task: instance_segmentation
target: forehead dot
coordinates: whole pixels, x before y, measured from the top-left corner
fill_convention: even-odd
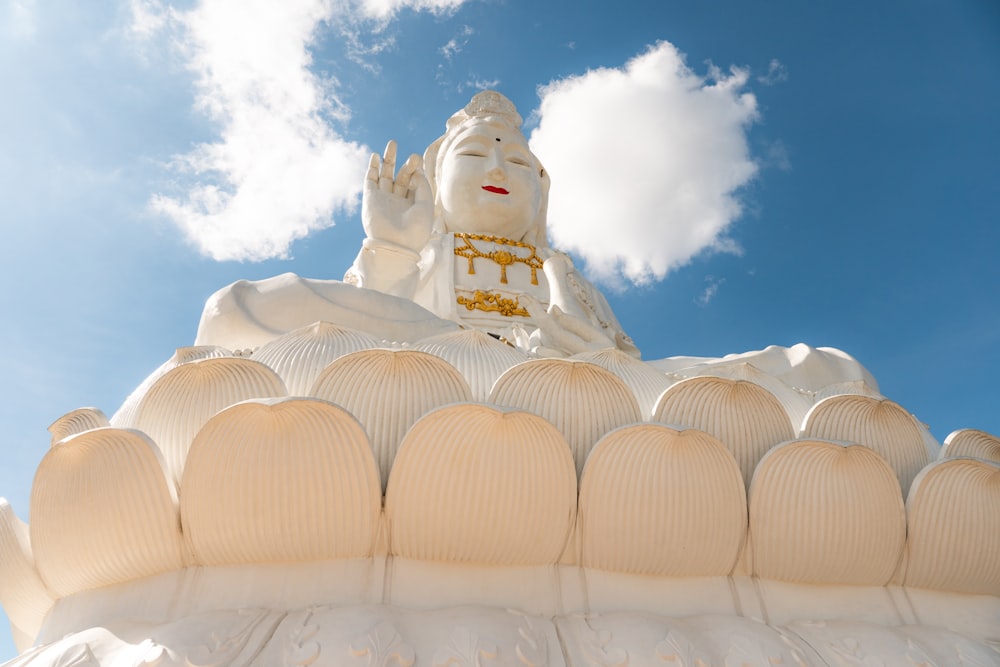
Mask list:
[[[495,138],[496,142],[500,142],[502,140],[498,137]]]

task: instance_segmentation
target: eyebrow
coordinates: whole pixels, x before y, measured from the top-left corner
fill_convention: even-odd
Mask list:
[[[478,144],[482,146],[486,146],[488,145],[482,137],[478,135],[471,135],[460,139],[454,144],[454,148],[460,148],[468,144],[473,143]]]

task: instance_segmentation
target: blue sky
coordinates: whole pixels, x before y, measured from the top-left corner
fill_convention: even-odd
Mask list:
[[[54,2],[0,0],[0,265],[2,457],[0,492],[26,521],[32,474],[49,444],[46,426],[74,407],[97,406],[110,416],[133,388],[179,346],[191,344],[205,297],[226,283],[292,271],[313,278],[340,278],[361,245],[357,201],[367,153],[395,137],[403,153],[420,152],[443,131],[444,121],[484,85],[501,90],[519,106],[534,145],[553,176],[552,235],[600,280],[620,320],[648,359],[682,355],[715,356],[801,342],[847,350],[875,374],[883,393],[927,423],[938,440],[965,426],[1000,434],[1000,186],[1000,6],[993,2],[800,3],[693,2],[539,3],[515,0],[287,2],[276,17],[254,3]],[[694,209],[678,205],[678,192],[695,193]],[[15,654],[4,632],[0,660]]]

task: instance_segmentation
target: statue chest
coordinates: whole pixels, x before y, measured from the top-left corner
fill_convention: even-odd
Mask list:
[[[467,234],[454,234],[453,282],[457,311],[461,319],[474,326],[490,329],[519,325],[530,328],[534,326],[524,300],[526,295],[536,299],[544,310],[549,304],[549,286],[543,270],[543,260],[536,248],[530,244],[491,236]]]

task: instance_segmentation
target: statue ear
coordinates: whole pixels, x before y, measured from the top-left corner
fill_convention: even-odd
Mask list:
[[[423,165],[424,173],[430,186],[435,209],[434,214],[434,231],[437,233],[444,233],[445,229],[443,223],[437,185],[437,161],[442,146],[447,135],[443,135],[427,147],[423,155]]]

